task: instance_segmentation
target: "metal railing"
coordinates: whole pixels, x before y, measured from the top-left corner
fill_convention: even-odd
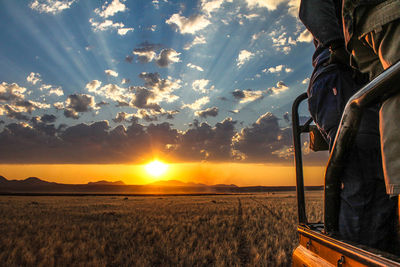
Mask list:
[[[343,173],[345,165],[345,156],[357,133],[363,111],[365,108],[373,105],[400,91],[400,61],[399,61],[370,82],[353,95],[346,105],[339,125],[334,143],[332,147],[325,174],[324,199],[324,230],[326,234],[335,234],[338,230],[338,220],[340,200],[340,178]],[[299,120],[298,108],[302,101],[306,100],[308,94],[304,93],[297,97],[292,106],[292,116],[293,138],[295,156],[296,176],[296,186],[298,213],[298,221],[300,225],[306,225],[308,222],[305,207],[304,182],[301,145],[301,134],[309,132],[312,119],[309,119],[304,125],[300,125]]]
[[[300,225],[304,225],[308,223],[305,206],[304,183],[302,159],[301,140],[301,134],[309,132],[309,125],[312,121],[311,117],[304,125],[300,125],[299,118],[298,109],[301,102],[307,99],[307,93],[304,93],[297,97],[292,106],[292,118],[293,140],[295,157],[296,177],[296,189],[297,197],[298,217],[298,221]]]
[[[362,88],[355,94],[350,99],[346,105],[342,116],[328,162],[325,174],[324,201],[324,213],[325,233],[329,234],[333,234],[338,231],[338,219],[340,199],[339,200],[340,186],[340,178],[343,172],[345,164],[345,155],[353,141],[357,133],[362,115],[363,110],[379,102],[393,94],[400,91],[400,61],[386,70]]]

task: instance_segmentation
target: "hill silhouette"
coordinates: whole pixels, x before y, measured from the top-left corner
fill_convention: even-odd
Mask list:
[[[127,185],[122,181],[118,181],[112,182],[104,180],[100,180],[102,181],[92,182],[88,182],[88,185]]]
[[[90,182],[86,184],[67,184],[44,181],[36,177],[30,177],[23,180],[9,180],[0,175],[0,194],[27,193],[44,193],[49,194],[66,193],[70,194],[81,193],[89,193],[93,194],[97,193],[124,194],[175,194],[198,193],[242,193],[265,192],[292,191],[296,190],[294,186],[252,186],[242,187],[232,184],[228,185],[224,184],[209,185],[198,183],[188,182],[186,183],[178,180],[158,181],[145,185],[127,185],[121,181],[112,182],[104,180],[94,182]],[[307,186],[306,190],[322,190],[324,186]]]

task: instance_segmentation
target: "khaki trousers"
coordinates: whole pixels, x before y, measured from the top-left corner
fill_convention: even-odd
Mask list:
[[[375,78],[386,69],[400,60],[400,0],[388,0],[376,6],[370,7],[361,7],[355,10],[355,32],[347,47],[352,51],[352,65],[356,67],[363,73],[369,73],[371,79]],[[387,194],[396,195],[400,194],[400,93],[384,101],[380,110],[380,129],[383,166]],[[392,85],[397,87],[400,91],[400,85]]]

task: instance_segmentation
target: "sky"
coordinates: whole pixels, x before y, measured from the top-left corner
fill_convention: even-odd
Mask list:
[[[156,158],[170,164],[172,170],[164,178],[177,178],[188,181],[236,183],[241,185],[260,184],[265,185],[294,184],[293,152],[291,130],[291,107],[293,100],[307,89],[309,77],[312,71],[311,58],[313,52],[312,37],[297,18],[299,0],[201,0],[197,1],[147,0],[134,1],[112,0],[105,1],[63,0],[0,1],[0,175],[16,179],[40,175],[48,180],[62,182],[86,182],[107,174],[108,180],[123,180],[131,184],[140,184],[149,181],[139,167]],[[318,167],[318,178],[312,178],[313,183],[322,183],[321,175],[327,156],[308,152],[306,139],[304,143],[307,164]],[[302,116],[307,116],[307,108],[305,104],[301,108]]]

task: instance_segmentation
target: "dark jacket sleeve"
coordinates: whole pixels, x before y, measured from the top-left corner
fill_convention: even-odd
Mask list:
[[[306,27],[312,34],[322,45],[327,46],[334,41],[340,40],[344,40],[342,27],[338,21],[334,0],[301,0],[299,15],[300,19]]]

